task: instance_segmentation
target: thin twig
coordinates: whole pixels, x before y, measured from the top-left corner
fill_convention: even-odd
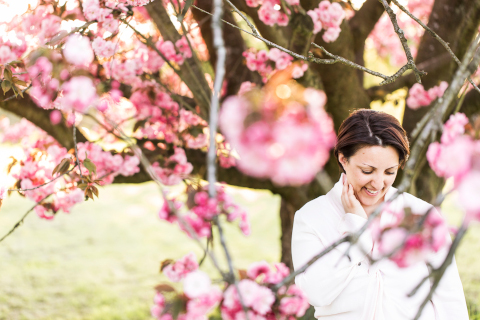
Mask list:
[[[18,97],[18,95],[12,94],[12,95],[2,101],[3,102],[5,102],[13,99]],[[22,95],[29,89],[32,87],[32,84],[29,84],[27,87],[22,90]]]
[[[206,250],[199,238],[191,226],[187,223],[176,209],[172,201],[168,200],[166,192],[160,179],[156,173],[150,162],[145,156],[142,151],[138,146],[135,141],[128,136],[111,120],[105,117],[107,121],[109,121],[111,126],[118,132],[121,137],[123,141],[127,142],[128,146],[140,160],[141,163],[145,170],[152,180],[158,185],[163,198],[167,203],[170,210],[174,213],[177,218],[180,225],[185,229],[187,233],[200,247],[203,251],[207,253],[214,266],[221,275],[225,278],[225,274],[220,267],[213,252],[210,250]]]
[[[6,191],[17,192],[15,191],[22,192],[29,191],[37,189],[49,184],[50,183],[71,172],[76,168],[77,164],[75,164],[71,169],[64,173],[43,184],[32,188],[22,189],[9,189]]]
[[[295,58],[308,62],[312,62],[320,64],[334,64],[340,62],[345,64],[353,68],[355,68],[384,79],[383,84],[394,82],[398,77],[406,71],[403,67],[399,70],[392,76],[387,76],[354,63],[344,58],[338,56],[334,56],[338,59],[322,59],[314,57],[311,52],[308,57],[294,52],[266,39],[258,34],[254,32],[250,32],[235,25],[225,20],[220,20],[228,25],[248,34],[262,41],[268,45],[268,46],[276,48],[290,55]],[[206,14],[211,15],[212,14],[192,4],[192,7]],[[250,21],[241,13],[242,18],[246,21],[247,24],[251,25]],[[256,30],[253,24],[250,28],[254,28],[251,30]],[[323,49],[324,53],[327,50]],[[314,45],[318,47],[320,46]]]
[[[407,40],[402,29],[399,27],[396,16],[392,9],[389,5],[386,0],[380,0],[384,7],[394,27],[394,29],[398,36],[401,42],[405,52],[407,59],[408,63],[407,64],[409,69],[412,69],[415,75],[417,82],[421,84],[421,76],[427,74],[423,71],[418,70],[416,66],[410,49],[408,45]]]
[[[209,147],[207,155],[207,164],[208,192],[210,198],[216,198],[216,156],[217,152],[216,147],[216,139],[218,120],[219,99],[225,75],[226,50],[223,36],[223,32],[221,23],[221,18],[223,14],[223,7],[222,0],[214,0],[213,5],[213,17],[211,23],[213,31],[213,45],[216,50],[217,58],[215,69],[215,75],[214,86],[211,99],[211,103],[209,119],[209,128],[210,136]],[[245,305],[234,271],[232,259],[226,243],[222,226],[219,217],[215,216],[213,220],[217,227],[219,232],[220,240],[222,246],[227,260],[229,271],[230,280],[236,288],[240,303],[245,314],[246,319],[249,320],[248,310]]]
[[[334,64],[338,62],[344,64],[353,68],[361,70],[365,72],[384,79],[380,84],[381,85],[392,83],[406,71],[410,68],[406,65],[399,69],[396,73],[391,76],[384,75],[378,72],[369,69],[337,55],[335,55],[329,52],[322,46],[320,46],[312,42],[311,44],[316,47],[323,51],[325,54],[333,59],[333,61],[326,63],[329,64]]]
[[[428,32],[438,41],[442,44],[442,45],[452,57],[459,66],[461,62],[449,46],[447,42],[446,42],[436,33],[419,19],[416,17],[406,8],[399,3],[398,0],[392,0],[395,4],[398,7],[404,12],[411,18],[419,24]],[[472,85],[475,89],[476,91],[480,93],[480,88],[475,84],[473,80],[469,76],[468,80]]]
[[[434,293],[440,282],[440,281],[444,274],[448,266],[452,263],[454,254],[465,234],[468,228],[464,223],[458,231],[453,241],[446,258],[445,259],[439,268],[432,271],[433,275],[433,283],[428,294],[423,301],[414,319],[414,320],[418,320],[420,317],[424,308],[427,304],[432,298]]]
[[[75,115],[75,111],[73,111],[73,135],[74,147],[74,151],[76,159],[76,162],[78,167],[82,182],[84,181],[84,177],[82,171],[78,154],[77,144],[76,135],[76,130]]]
[[[258,37],[259,36],[260,36],[259,32],[257,31],[255,27],[241,11],[229,0],[225,0],[233,9],[237,14],[239,14],[246,23],[250,28],[253,34]]]
[[[7,237],[11,234],[23,223],[24,219],[28,216],[30,212],[34,210],[37,205],[38,205],[52,195],[53,194],[49,194],[43,198],[39,201],[25,213],[19,221],[14,225],[10,231],[1,238],[0,237],[0,242],[1,242]]]

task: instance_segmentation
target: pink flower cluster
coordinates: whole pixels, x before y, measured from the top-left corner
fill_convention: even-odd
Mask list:
[[[272,290],[249,279],[243,279],[238,284],[238,288],[244,304],[249,309],[248,314],[249,318],[258,320],[262,319],[266,319],[266,315],[271,312],[272,306],[275,301],[275,296]],[[240,302],[239,296],[235,286],[230,285],[224,293],[224,299],[221,308],[222,318],[227,320],[244,319],[246,318]]]
[[[151,89],[154,91],[142,90],[138,90],[133,93],[130,99],[137,111],[137,119],[146,121],[144,125],[138,128],[135,134],[136,138],[143,138],[163,140],[168,143],[172,143],[194,149],[198,149],[206,147],[208,143],[207,136],[203,131],[207,127],[207,123],[194,113],[180,108],[177,102],[173,101],[170,95],[158,89]],[[176,180],[166,184],[175,184],[179,182],[179,179],[174,179]],[[155,95],[155,99],[152,99],[149,94]]]
[[[441,142],[433,142],[429,147],[427,153],[427,159],[432,169],[439,177],[449,178],[453,176],[458,183],[471,169],[472,165],[472,156],[478,143],[469,136],[464,134],[465,130],[465,125],[468,124],[468,118],[461,112],[451,116],[444,126],[442,135]]]
[[[288,25],[289,20],[287,14],[281,11],[281,0],[246,0],[247,6],[252,7],[257,7],[258,5],[262,5],[258,10],[258,15],[260,20],[265,24],[273,27],[276,23],[280,26],[284,26]],[[299,5],[299,0],[287,0],[286,2],[290,5]]]
[[[175,185],[179,183],[191,173],[193,169],[193,167],[191,163],[187,161],[184,149],[175,146],[173,155],[164,160],[163,166],[160,166],[159,162],[154,162],[152,166],[155,173],[160,179],[163,184],[168,185]]]
[[[329,1],[325,0],[320,2],[318,8],[313,9],[308,11],[307,13],[312,19],[314,23],[314,27],[313,32],[315,34],[319,33],[323,28],[325,31],[322,37],[325,42],[331,42],[335,41],[338,37],[341,31],[340,25],[345,18],[345,12],[341,5],[337,2],[332,3]]]
[[[58,79],[52,77],[53,64],[47,58],[42,56],[38,58],[32,66],[28,70],[29,78],[30,76],[32,86],[29,93],[35,103],[40,107],[45,109],[49,109],[53,108],[52,99],[59,89],[60,83]]]
[[[203,319],[207,319],[207,315],[216,307],[218,306],[223,297],[222,292],[218,287],[212,285],[210,279],[207,274],[201,271],[197,270],[186,275],[183,285],[185,295],[182,297],[176,297],[176,301],[172,302],[182,302],[181,304],[186,306],[177,314],[179,315],[175,318],[180,320]],[[165,303],[165,297],[158,291],[154,299],[154,305],[151,310],[151,314],[155,319],[164,320],[173,320],[172,313],[175,312],[172,308]]]
[[[269,287],[280,282],[290,273],[288,268],[282,263],[276,263],[274,271],[267,262],[258,262],[253,264],[248,268],[247,273],[248,279],[241,280],[238,285],[241,296],[245,306],[249,308],[248,315],[250,319],[266,320],[275,319],[294,319],[304,315],[309,306],[307,298],[303,292],[295,285],[280,287],[277,298]],[[222,318],[231,320],[238,319],[244,319],[245,315],[239,300],[238,292],[234,286],[229,286],[224,294],[224,300],[221,307]]]
[[[448,82],[442,81],[439,86],[435,86],[427,91],[424,88],[422,84],[416,83],[410,88],[409,92],[409,96],[406,101],[407,106],[413,109],[417,109],[421,107],[430,105],[432,101],[443,96],[444,93],[448,86]]]
[[[281,263],[274,263],[274,269],[272,269],[270,265],[265,261],[256,262],[251,264],[247,270],[247,276],[252,280],[258,281],[265,284],[277,284],[283,280],[290,272],[289,268],[285,264]]]
[[[0,128],[3,134],[3,141],[16,143],[21,142],[24,153],[23,157],[18,160],[11,173],[12,177],[17,180],[17,186],[22,189],[37,188],[25,192],[26,197],[36,202],[52,194],[51,201],[45,202],[35,208],[36,213],[43,218],[51,219],[53,215],[47,215],[46,211],[55,213],[60,210],[67,212],[76,204],[83,201],[83,191],[77,187],[80,178],[78,168],[71,173],[50,183],[51,179],[58,177],[52,174],[54,168],[65,159],[70,159],[70,165],[75,164],[72,156],[68,151],[57,143],[54,139],[24,119],[10,127],[8,119],[0,122]],[[87,155],[96,167],[96,174],[95,179],[101,178],[103,185],[111,183],[116,175],[130,176],[140,171],[139,167],[140,161],[136,156],[114,154],[104,150],[97,144],[87,142],[78,144],[78,154],[84,176],[90,173],[83,164]]]
[[[171,263],[164,267],[162,271],[169,279],[170,281],[174,282],[178,282],[184,278],[189,273],[194,271],[198,269],[198,263],[194,253],[190,253],[173,263]]]
[[[479,128],[474,128],[466,132],[466,127],[469,123],[468,119],[463,113],[456,113],[450,117],[443,127],[443,131],[440,142],[433,142],[429,147],[427,153],[427,159],[433,171],[440,177],[448,178],[453,177],[455,185],[458,191],[458,203],[465,211],[467,215],[467,220],[475,219],[480,221],[480,198],[477,196],[480,189],[480,140],[477,139],[476,134]]]
[[[121,174],[125,176],[130,176],[140,171],[139,165],[141,161],[137,158],[139,157],[126,155],[124,159],[119,153],[114,155],[110,152],[104,151],[100,145],[88,142],[77,144],[79,161],[84,161],[88,155],[88,158],[96,165],[96,177],[103,177],[102,179],[103,185],[112,183],[115,176]],[[82,165],[82,172],[84,175],[88,175],[88,170]]]
[[[40,5],[35,8],[34,12],[23,15],[21,21],[19,21],[21,24],[21,28],[25,34],[33,36],[38,39],[40,43],[45,43],[59,32],[61,28],[61,24],[62,20],[59,16],[53,14],[53,9],[52,5]]]
[[[401,43],[394,29],[390,19],[385,12],[375,26],[374,30],[370,34],[366,42],[367,48],[371,48],[376,50],[380,57],[386,58],[389,57],[390,62],[395,65],[404,65],[407,61],[406,56]],[[404,32],[406,37],[409,41],[409,46],[412,52],[414,58],[416,55],[417,49],[424,32],[423,28],[402,11],[397,12],[397,20],[400,27]],[[409,0],[406,4],[407,9],[422,21],[427,24],[435,0]]]
[[[300,185],[310,182],[326,163],[329,157],[329,151],[335,143],[335,134],[332,120],[325,111],[326,96],[323,91],[309,89],[302,90],[297,89],[295,99],[279,99],[276,95],[276,88],[269,92],[265,90],[251,95],[235,96],[227,98],[224,103],[220,115],[220,127],[227,140],[238,153],[240,157],[237,162],[238,168],[243,172],[254,177],[269,178],[278,185]],[[253,102],[247,97],[254,96]]]
[[[64,56],[66,60],[76,66],[88,66],[94,60],[94,55],[89,38],[78,34],[74,34],[69,36],[65,44],[63,51]]]
[[[185,36],[184,36],[176,42],[175,45],[170,41],[166,41],[160,40],[155,44],[156,48],[164,55],[166,59],[179,65],[183,64],[185,59],[192,57],[192,53]],[[178,49],[178,54],[177,52]]]
[[[261,50],[257,52],[250,50],[243,52],[244,58],[245,56],[247,68],[252,71],[257,71],[261,75],[264,82],[265,82],[274,74],[278,71],[287,69],[292,63],[293,57],[286,53],[276,48],[273,48],[269,50],[271,51]],[[296,79],[302,77],[308,68],[308,64],[301,62],[301,64],[297,64],[293,67],[291,76]]]
[[[122,61],[116,60],[118,59],[113,59],[113,61],[108,61],[103,64],[103,66],[110,76],[114,79],[122,83],[136,87],[140,85],[142,81],[137,77],[142,74],[142,62],[138,59],[129,59]]]
[[[92,48],[96,55],[100,58],[109,58],[113,56],[115,52],[116,45],[114,42],[105,40],[101,37],[97,37],[93,40],[92,44]]]
[[[77,76],[70,79],[70,80],[64,83],[61,88],[63,92],[63,96],[59,100],[59,108],[64,111],[70,111],[74,110],[80,113],[84,113],[91,107],[97,105],[98,99],[97,90],[91,78],[84,76]]]
[[[372,226],[372,234],[377,245],[378,252],[381,256],[390,255],[389,259],[396,263],[399,267],[404,268],[419,262],[427,262],[432,253],[437,252],[445,245],[449,236],[448,231],[448,226],[444,218],[439,214],[435,208],[430,209],[426,218],[420,230],[416,231],[422,218],[423,214],[411,213],[407,214],[403,209],[398,211],[392,210],[387,208],[381,215],[388,215],[394,217],[387,223],[381,224],[378,218]]]
[[[100,4],[99,0],[86,0],[82,2],[83,7],[83,11],[85,18],[89,21],[93,21],[104,22],[107,18],[111,18],[113,10],[109,8],[101,7]],[[115,6],[114,5],[114,2],[110,1],[108,2],[111,2],[106,6],[111,7]]]
[[[20,32],[19,32],[6,39],[4,37],[0,37],[0,64],[5,64],[12,61],[17,60],[21,60],[22,55],[24,54],[27,49],[27,44],[24,35]]]
[[[211,222],[213,217],[224,214],[229,222],[239,220],[239,229],[246,235],[250,235],[250,226],[247,214],[244,210],[234,203],[232,199],[225,191],[223,186],[217,186],[217,198],[209,198],[208,193],[202,189],[192,191],[193,203],[188,205],[188,214],[182,216],[184,221],[188,224],[198,237],[209,237],[211,234]],[[166,201],[159,212],[160,218],[171,223],[176,222],[177,218]],[[173,205],[178,212],[182,208],[183,204],[173,199]],[[188,230],[180,224],[181,228],[188,233]]]

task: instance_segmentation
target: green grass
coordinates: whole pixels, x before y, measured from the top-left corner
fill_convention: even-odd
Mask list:
[[[109,186],[100,190],[100,199],[78,205],[70,214],[60,213],[51,221],[40,220],[33,212],[20,227],[0,245],[0,319],[11,320],[23,319],[50,320],[70,319],[99,320],[149,319],[149,309],[153,295],[153,286],[165,279],[158,272],[160,262],[167,258],[176,259],[193,250],[201,258],[201,253],[196,244],[174,226],[158,219],[156,214],[161,204],[157,188],[151,183],[139,185]],[[279,198],[267,192],[256,192],[246,189],[230,188],[230,192],[249,212],[253,228],[251,237],[244,237],[235,225],[226,225],[227,240],[231,245],[235,263],[238,268],[246,268],[250,262],[259,260],[278,261],[280,254],[280,224],[278,216]],[[457,262],[471,310],[478,314],[480,298],[480,235],[478,226],[474,226],[468,233],[457,254]],[[0,213],[0,236],[8,231],[11,227],[33,203],[17,195],[13,195],[5,201]],[[458,222],[460,218],[451,198],[443,205],[452,224]],[[213,275],[216,274],[208,261],[202,268]],[[224,266],[223,256],[217,243],[215,249]]]
[[[158,219],[156,215],[161,203],[157,188],[150,183],[139,185],[110,186],[100,190],[100,199],[78,205],[70,214],[60,213],[51,221],[40,220],[33,212],[14,233],[0,244],[0,319],[86,319],[90,320],[139,319],[149,319],[149,308],[154,294],[153,286],[165,279],[158,272],[161,261],[168,258],[176,259],[191,251],[202,257],[198,246],[176,227]],[[251,237],[244,237],[235,225],[226,225],[228,242],[235,245],[232,252],[236,266],[246,268],[250,262],[259,260],[278,261],[280,254],[279,240],[280,228],[278,213],[278,199],[267,192],[255,192],[245,189],[231,189],[235,199],[243,204],[250,214],[253,229]],[[17,195],[6,199],[0,213],[0,235],[6,233],[33,203]],[[204,269],[215,276],[211,263],[205,263]],[[215,248],[224,267],[223,256],[217,243]]]

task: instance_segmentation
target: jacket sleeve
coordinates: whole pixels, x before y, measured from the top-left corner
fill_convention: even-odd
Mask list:
[[[452,262],[447,268],[435,291],[431,300],[435,310],[436,316],[436,320],[468,320],[469,318],[463,287],[461,281],[454,256]],[[431,262],[435,268],[439,267],[444,260],[450,247],[451,240],[449,235],[447,245],[435,254]]]
[[[344,290],[354,282],[353,287],[357,287],[362,285],[356,281],[363,276],[368,276],[368,269],[365,258],[365,254],[355,246],[351,250],[350,259],[342,256],[349,244],[344,243],[335,249],[334,249],[311,265],[306,271],[298,275],[295,280],[296,284],[304,291],[308,298],[311,305],[315,307],[322,307],[330,305],[336,301],[341,300],[340,304],[345,308],[345,304],[349,299],[347,291],[351,292],[351,290]],[[301,210],[295,214],[292,237],[292,254],[294,269],[298,270],[313,257],[337,240],[327,241],[322,234],[318,233],[312,225],[317,225],[312,221],[306,221],[311,220],[311,216],[303,217]],[[346,214],[343,218],[341,225],[345,228],[342,232],[352,232],[358,230],[367,220],[352,214]],[[371,238],[361,236],[359,244],[367,248],[372,246]],[[336,226],[329,226],[323,221],[318,223],[328,230]],[[338,232],[339,239],[343,234]]]

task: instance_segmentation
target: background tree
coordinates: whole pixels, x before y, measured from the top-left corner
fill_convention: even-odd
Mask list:
[[[61,3],[44,0],[35,8],[3,25],[5,34],[0,47],[0,61],[3,70],[1,108],[27,120],[5,130],[6,141],[23,140],[32,129],[30,122],[42,130],[35,133],[41,137],[26,148],[27,159],[11,163],[21,167],[16,187],[40,204],[33,209],[42,217],[50,218],[60,209],[66,211],[85,196],[89,199],[99,195],[95,184],[118,183],[139,183],[151,180],[151,169],[163,184],[175,184],[190,175],[205,179],[207,171],[206,157],[209,119],[215,66],[219,56],[215,49],[214,32],[210,20],[214,10],[212,1],[131,1],[120,2],[92,0]],[[335,131],[353,109],[370,108],[372,101],[405,100],[389,94],[399,89],[411,88],[403,123],[413,141],[423,139],[415,162],[409,191],[432,203],[444,184],[428,167],[426,155],[429,140],[414,129],[426,127],[426,122],[419,122],[446,88],[440,81],[451,82],[478,30],[480,22],[480,1],[463,0],[409,1],[404,9],[420,20],[415,22],[402,9],[402,3],[372,0],[363,2],[275,1],[232,0],[225,3],[223,39],[227,66],[220,99],[264,87],[266,92],[292,78],[298,79],[295,85],[322,90],[326,96],[325,110],[332,116]],[[282,261],[291,267],[290,243],[294,212],[308,201],[326,193],[340,175],[336,160],[331,156],[322,171],[309,183],[279,183],[277,179],[257,178],[244,174],[236,165],[232,151],[221,135],[209,143],[216,144],[219,161],[218,180],[231,185],[268,190],[281,196],[282,246]],[[480,107],[478,92],[466,87],[458,107],[471,118]],[[182,227],[198,235],[209,235],[208,226],[190,221]],[[374,71],[380,62],[392,76]],[[373,52],[377,58],[366,66],[365,57]],[[63,189],[50,182],[54,179],[64,180]],[[154,164],[138,167],[141,159]],[[469,66],[470,74],[476,70],[478,62]],[[167,220],[173,208],[166,207],[165,213]],[[240,216],[242,230],[247,234],[247,229]],[[67,31],[61,22],[71,23]],[[189,187],[195,188],[197,182],[188,182]],[[37,174],[54,168],[53,173]],[[442,114],[444,120],[453,110]]]

